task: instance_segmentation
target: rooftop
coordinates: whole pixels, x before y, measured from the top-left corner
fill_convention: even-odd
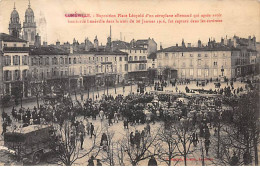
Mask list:
[[[120,50],[111,51],[107,51],[103,50],[97,51],[93,50],[91,51],[76,51],[73,53],[78,54],[87,54],[102,55],[127,55],[127,54],[126,52],[118,51]]]
[[[140,39],[142,40],[137,40],[136,43],[137,44],[139,45],[148,44],[148,39]]]
[[[30,49],[30,55],[68,55],[69,53],[67,51],[57,48],[49,46],[47,47],[38,47],[40,48],[32,47]]]
[[[171,47],[170,47],[157,51],[157,53],[162,52],[186,52],[203,51],[228,51],[239,50],[239,49],[232,47],[222,46],[208,47],[210,46],[198,47],[189,47],[177,46],[173,46]]]
[[[9,35],[5,33],[0,33],[0,40],[6,42],[28,42],[24,40],[23,39],[17,38],[13,36]]]
[[[118,40],[119,41],[112,41],[112,44],[113,48],[121,49],[125,49],[129,47],[131,45],[127,42],[126,42]]]

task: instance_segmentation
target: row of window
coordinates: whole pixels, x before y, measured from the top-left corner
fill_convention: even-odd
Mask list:
[[[200,66],[202,66],[202,60],[200,59],[197,60],[197,65]],[[190,66],[194,66],[193,61],[194,60],[190,60],[189,65]],[[217,60],[216,62],[215,60],[213,63],[213,66],[217,66],[218,64]],[[186,66],[186,62],[182,62],[181,66],[184,67]],[[223,60],[223,65],[226,66],[226,64],[227,64],[225,60]],[[207,62],[205,62],[205,66],[209,66],[209,63]],[[173,66],[176,66],[176,62],[173,62]]]
[[[70,58],[64,57],[66,58],[60,57],[59,59],[55,57],[53,58],[51,58],[52,65],[65,64],[82,64],[82,58]],[[31,58],[31,64],[34,65],[48,65],[50,64],[50,60],[49,57],[45,58],[39,57],[41,58],[33,58],[35,57]],[[101,57],[100,60],[102,62],[110,62],[109,57]],[[96,58],[96,61],[99,61],[98,57],[93,57],[94,58],[89,57],[89,61],[94,61],[95,59]],[[86,58],[85,60],[84,58],[84,64],[88,63],[87,62]],[[122,57],[119,57],[119,61],[122,61]],[[114,57],[115,61],[117,61],[117,57]],[[127,57],[125,58],[126,62],[128,60]],[[146,58],[141,58],[144,59]],[[44,61],[45,60],[45,63]]]
[[[13,44],[12,48],[13,47],[17,47],[17,44]],[[4,47],[7,47],[7,44],[5,42]],[[23,44],[23,47],[26,47],[26,44]]]
[[[75,68],[71,67],[73,68],[62,68],[59,70],[58,68],[54,68],[45,70],[41,70],[36,68],[32,70],[31,75],[33,78],[37,79],[41,77],[59,76],[63,76],[72,75],[76,74]],[[91,66],[87,68],[85,67],[80,67],[79,70],[80,74],[83,74],[83,68],[85,76],[88,72],[90,74],[95,71],[95,73],[97,73],[102,72],[100,73],[109,72],[115,72],[117,71],[116,67],[113,67],[113,65],[102,65],[98,66],[92,67]],[[4,71],[4,77],[5,81],[20,80],[20,75],[21,75],[19,70],[11,71],[7,71]],[[132,65],[136,66],[135,67],[135,71],[140,70],[146,70],[146,64],[141,64],[130,64],[130,71],[132,71]],[[27,75],[28,70],[24,70],[22,74],[23,79],[24,78],[28,76]],[[127,71],[128,71],[128,64],[125,64],[124,66],[124,70]],[[122,66],[124,65],[120,65],[119,70],[122,71]],[[13,76],[12,74],[13,72]]]
[[[5,71],[4,72],[4,81],[20,80],[21,80],[21,72],[20,70],[16,70],[12,71],[7,70]],[[27,76],[28,70],[23,70],[22,73],[22,78],[26,78]]]
[[[11,64],[11,56],[5,55],[7,56],[2,57],[4,58],[4,66],[19,65],[21,65],[20,60],[21,56],[16,55],[12,57],[13,64],[12,62]],[[28,56],[22,56],[22,65],[28,65]]]
[[[135,71],[142,70],[146,70],[146,64],[129,64],[129,71]]]
[[[169,57],[169,53],[165,53],[165,58],[168,59]],[[177,57],[177,53],[172,53],[172,57]],[[183,58],[185,56],[183,52],[182,51],[181,55]],[[215,53],[212,55],[215,57],[219,56]],[[195,55],[193,54],[189,54],[190,57],[193,57]],[[199,54],[196,56],[201,57],[202,57],[202,54]],[[208,56],[207,52],[204,56],[204,57],[208,57]],[[223,57],[226,57],[226,53],[223,53]]]
[[[56,57],[52,57],[51,60],[52,65],[65,64],[82,64],[84,60],[84,64],[88,63],[87,62],[87,60],[85,58],[82,62],[82,58],[72,58],[64,57],[66,58],[60,57],[59,59]],[[42,57],[32,57],[31,60],[31,64],[32,66],[39,65],[50,65],[50,58],[48,57],[44,58]],[[4,66],[10,66],[11,64],[11,56],[6,55],[5,57],[4,55]],[[16,55],[12,57],[13,60],[13,64],[11,65],[21,65],[20,62],[20,58],[21,56]],[[29,63],[28,58],[30,57],[26,56],[22,56],[22,65],[28,65]],[[100,61],[103,62],[108,62],[110,61],[109,57],[100,57]],[[96,61],[99,61],[99,57],[89,57],[89,61],[94,61],[95,59],[96,58]],[[140,55],[139,60],[146,60],[146,58],[145,56],[141,56]],[[121,62],[122,61],[122,57],[119,57],[119,61]],[[126,61],[128,61],[128,57],[126,55],[125,60]],[[133,60],[131,55],[129,59],[129,60]],[[117,61],[117,57],[114,57],[114,60]],[[136,61],[138,59],[136,55],[135,58]]]
[[[147,50],[131,50],[128,52],[133,53],[137,53],[137,51],[139,51],[139,53],[145,53],[146,51]]]
[[[209,69],[197,69],[197,76],[201,77],[203,76],[208,77],[209,75]],[[187,69],[189,70],[185,69],[182,69],[181,71],[181,75],[182,77],[187,75],[190,76],[194,76],[194,69]],[[213,76],[218,76],[218,69],[213,69]],[[225,69],[224,72],[226,72]],[[203,72],[205,73],[202,73]],[[189,74],[186,74],[187,73]]]
[[[138,57],[136,56],[132,57],[134,56],[129,56],[129,61],[138,61]],[[139,56],[139,61],[144,60],[146,60],[146,56]]]

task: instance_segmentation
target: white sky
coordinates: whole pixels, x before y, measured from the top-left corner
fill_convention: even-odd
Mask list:
[[[109,33],[109,24],[72,24],[67,22],[67,18],[64,17],[65,13],[71,13],[75,12],[79,13],[102,14],[119,14],[117,13],[128,14],[130,13],[137,14],[143,13],[148,14],[174,14],[178,13],[183,14],[193,14],[222,13],[222,17],[223,23],[199,24],[112,24],[112,40],[120,39],[120,31],[128,42],[133,38],[138,39],[145,39],[149,37],[154,38],[158,45],[162,42],[163,47],[171,46],[181,42],[183,37],[186,42],[197,43],[198,39],[202,40],[202,43],[207,43],[209,37],[215,37],[218,42],[220,38],[226,36],[230,37],[235,35],[247,38],[250,35],[255,35],[258,42],[260,35],[260,1],[254,0],[228,0],[230,1],[219,0],[168,0],[94,0],[31,0],[31,7],[35,14],[35,18],[39,17],[40,10],[44,13],[47,23],[47,28],[48,44],[55,43],[58,38],[61,43],[68,41],[71,43],[74,37],[82,43],[87,36],[92,42],[97,34],[100,43],[105,44]],[[19,14],[22,23],[24,20],[24,15],[28,5],[28,0],[0,0],[0,32],[4,32],[8,33],[8,26],[14,2],[16,3],[16,9]]]

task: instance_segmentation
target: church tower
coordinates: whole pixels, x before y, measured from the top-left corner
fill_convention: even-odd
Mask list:
[[[9,34],[17,38],[20,38],[21,34],[21,25],[18,12],[17,11],[15,6],[15,2],[14,4],[14,8],[11,14],[9,25]]]
[[[29,42],[29,45],[34,45],[35,41],[36,31],[36,22],[34,20],[34,13],[32,9],[31,10],[30,0],[29,0],[29,4],[27,9],[25,13],[25,21],[23,23],[23,39]]]

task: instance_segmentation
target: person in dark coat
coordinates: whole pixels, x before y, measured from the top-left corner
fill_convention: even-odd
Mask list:
[[[124,129],[128,129],[128,120],[126,118],[124,121]]]
[[[100,145],[103,146],[104,145],[104,141],[106,141],[106,146],[107,144],[108,139],[107,141],[107,135],[104,133],[103,132],[101,139]]]
[[[148,163],[148,166],[157,166],[157,162],[155,158],[153,157],[155,156],[152,156]]]
[[[82,132],[80,132],[80,141],[81,149],[83,149],[84,137],[84,133]]]
[[[210,140],[208,139],[207,140],[206,138],[205,143],[206,156],[208,156],[208,152],[210,144]]]
[[[136,130],[134,139],[135,141],[135,143],[138,149],[140,147],[141,137],[141,135],[138,130]]]
[[[97,159],[97,166],[102,166],[102,162],[101,164],[100,159]]]
[[[91,156],[89,160],[88,161],[88,166],[94,166],[94,156]]]
[[[90,124],[90,133],[91,137],[90,137],[91,139],[93,134],[95,137],[94,133],[94,126],[91,122]]]
[[[239,160],[235,152],[234,152],[232,157],[230,161],[230,165],[233,166],[237,166],[239,162]]]
[[[130,134],[130,140],[131,146],[134,146],[134,135],[132,131]]]
[[[2,136],[5,132],[6,134],[7,128],[7,123],[4,121],[2,125],[3,131],[2,129],[2,134],[1,134]]]

